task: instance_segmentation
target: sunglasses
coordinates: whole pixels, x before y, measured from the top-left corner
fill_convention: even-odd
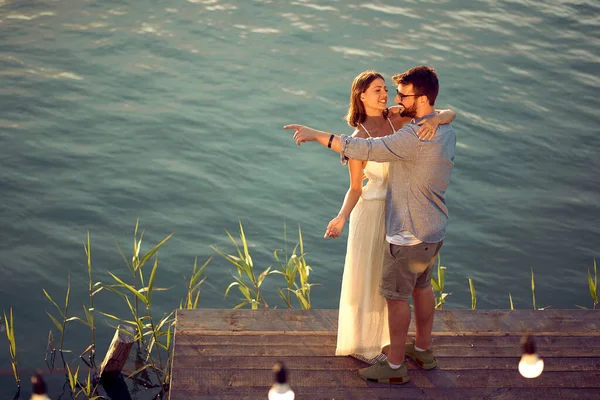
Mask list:
[[[396,89],[396,93],[400,100],[401,102],[404,98],[409,97],[418,97],[422,95],[415,94],[411,94],[407,95],[403,94]]]

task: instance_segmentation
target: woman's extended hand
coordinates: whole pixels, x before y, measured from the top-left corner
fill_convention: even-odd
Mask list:
[[[421,126],[417,132],[419,139],[425,141],[429,141],[434,135],[440,122],[440,116],[436,113],[435,115],[429,118],[423,119],[417,123]]]
[[[328,225],[325,233],[324,238],[331,237],[331,238],[335,238],[339,237],[342,231],[346,221],[346,218],[340,215],[337,216],[331,220]]]

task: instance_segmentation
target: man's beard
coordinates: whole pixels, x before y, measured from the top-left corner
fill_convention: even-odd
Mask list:
[[[400,116],[404,117],[415,118],[417,113],[417,109],[416,104],[412,104],[414,105],[410,108],[407,108],[405,107],[400,114]]]

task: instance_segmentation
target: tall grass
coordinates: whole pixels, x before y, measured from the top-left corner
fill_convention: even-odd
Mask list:
[[[311,287],[317,285],[309,283],[310,272],[313,269],[306,263],[302,233],[299,226],[298,231],[299,242],[294,248],[291,255],[288,258],[287,249],[287,238],[285,224],[284,227],[284,237],[286,252],[284,261],[279,258],[279,254],[283,250],[279,249],[274,251],[274,257],[281,268],[271,273],[281,275],[284,279],[286,284],[286,288],[278,288],[278,293],[288,308],[293,309],[291,298],[291,294],[294,294],[302,310],[310,310],[312,306],[311,301]],[[300,253],[297,255],[298,249]]]
[[[197,262],[197,258],[195,258],[193,269],[191,276],[186,286],[187,292],[185,300],[180,303],[180,309],[195,309],[197,308],[201,291],[200,292],[200,287],[207,277],[206,276],[202,277],[204,270],[209,263],[213,259],[211,257],[198,269]]]
[[[84,250],[86,255],[87,261],[88,285],[89,301],[89,307],[83,306],[84,315],[85,319],[78,319],[80,322],[89,327],[91,335],[91,344],[81,355],[82,359],[85,354],[88,354],[89,363],[88,364],[89,367],[95,367],[96,337],[95,315],[94,296],[102,290],[102,286],[94,284],[92,274],[91,251],[91,241],[90,234],[88,231],[87,238],[87,242],[84,246]]]
[[[11,306],[8,317],[4,311],[4,318],[5,332],[8,340],[9,346],[9,350],[10,360],[14,377],[18,388],[20,392],[20,379],[17,365],[18,365],[17,353],[15,333],[14,328],[14,324],[13,311]]]
[[[239,235],[241,242],[241,248],[233,236],[226,230],[228,236],[233,243],[237,252],[237,256],[228,254],[214,246],[210,247],[222,256],[229,262],[236,267],[237,276],[232,274],[234,281],[227,288],[225,293],[226,298],[230,290],[235,287],[243,295],[243,300],[233,308],[236,309],[249,305],[254,310],[261,308],[270,308],[263,297],[261,291],[261,287],[265,279],[271,272],[271,266],[267,267],[264,271],[257,275],[253,261],[250,255],[247,241],[241,221],[239,224],[240,231]]]
[[[594,258],[593,263],[593,270],[594,274],[593,279],[589,268],[588,271],[588,283],[590,294],[592,298],[593,306],[593,310],[597,309],[597,306],[600,301],[600,294],[598,290],[598,280],[596,260]]]
[[[275,260],[279,265],[280,269],[274,269],[271,264],[259,274],[255,271],[256,267],[249,252],[247,239],[240,221],[239,245],[237,240],[226,230],[228,236],[236,248],[237,254],[229,254],[213,246],[210,246],[236,268],[237,275],[233,274],[234,281],[225,289],[225,298],[232,288],[237,288],[242,296],[242,301],[236,305],[234,310],[248,305],[254,310],[261,308],[270,308],[263,296],[261,288],[266,278],[271,275],[276,274],[284,278],[287,287],[278,289],[278,294],[288,308],[293,308],[292,295],[296,297],[301,309],[310,310],[312,306],[311,297],[311,289],[315,284],[309,282],[311,268],[306,261],[301,229],[298,229],[299,242],[294,248],[290,256],[287,252],[287,232],[284,224],[284,234],[285,260],[280,258],[281,249],[277,249],[273,253]]]
[[[475,310],[476,309],[477,301],[475,288],[473,282],[471,278],[468,278],[469,285],[471,296],[471,306],[472,310]]]
[[[533,309],[536,310],[537,310],[537,305],[535,293],[535,280],[534,275],[533,268],[531,268],[531,283],[532,299]]]
[[[157,318],[151,313],[155,292],[165,289],[156,287],[156,277],[159,264],[158,251],[171,237],[172,233],[145,253],[141,253],[143,232],[139,232],[139,219],[135,224],[132,256],[128,259],[117,245],[128,268],[130,278],[121,278],[117,274],[109,272],[112,282],[94,282],[91,252],[91,240],[89,232],[84,248],[87,259],[87,269],[89,304],[83,306],[83,317],[69,316],[69,300],[71,289],[70,277],[68,278],[64,307],[60,306],[44,288],[43,293],[58,312],[58,318],[50,313],[46,313],[61,334],[59,350],[66,372],[67,382],[73,398],[84,397],[88,399],[98,399],[98,389],[100,382],[95,360],[96,346],[96,311],[94,297],[101,291],[105,289],[115,294],[124,301],[130,313],[131,318],[121,318],[99,310],[100,314],[120,323],[132,326],[137,347],[136,354],[136,370],[127,375],[137,384],[141,384],[146,388],[159,388],[158,396],[163,396],[168,391],[170,379],[171,351],[174,320],[174,311]],[[80,374],[80,367],[71,365],[64,359],[64,344],[68,322],[78,321],[90,329],[91,343],[80,356],[88,368],[87,374]],[[196,263],[188,289],[188,294],[195,297],[189,299],[194,307],[198,305],[199,288],[203,281],[198,279],[208,262],[198,270]],[[48,337],[46,361],[50,369],[54,369],[54,355],[56,351],[54,336],[50,330]],[[145,264],[152,265],[149,273],[144,269]]]
[[[46,313],[60,333],[60,338],[59,353],[63,362],[63,367],[66,367],[66,362],[64,358],[64,353],[69,351],[64,349],[64,342],[67,329],[67,325],[69,322],[79,319],[76,317],[68,317],[69,307],[69,301],[71,288],[70,277],[69,273],[67,280],[67,287],[65,297],[64,306],[62,309],[45,289],[42,289],[45,296],[55,308],[60,316],[60,320],[47,311]],[[53,356],[51,360],[55,360]]]
[[[443,309],[445,302],[446,297],[452,294],[444,292],[445,282],[445,273],[447,268],[441,265],[441,257],[438,252],[437,272],[437,276],[432,276],[431,282],[433,287],[434,291],[438,293],[435,300],[435,309]]]
[[[131,263],[120,249],[131,276],[130,283],[109,271],[109,275],[113,278],[112,284],[100,284],[100,286],[118,295],[125,303],[130,312],[132,319],[120,318],[111,314],[101,312],[106,316],[121,323],[131,325],[135,330],[134,338],[137,345],[136,360],[138,368],[127,377],[135,377],[146,387],[159,388],[161,396],[168,391],[170,379],[170,365],[172,340],[173,317],[174,311],[159,318],[154,317],[152,313],[153,296],[155,292],[163,289],[155,287],[156,275],[159,264],[158,250],[172,237],[173,233],[170,234],[144,254],[140,255],[142,246],[143,232],[139,233],[139,219],[135,227]],[[144,265],[153,258],[154,259],[148,279],[144,274]],[[155,376],[157,382],[153,382],[146,372],[149,372]],[[123,329],[123,333],[129,333]]]

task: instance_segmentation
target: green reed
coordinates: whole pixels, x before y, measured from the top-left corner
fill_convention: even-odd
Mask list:
[[[91,334],[91,345],[84,351],[80,357],[86,354],[89,354],[89,365],[94,368],[95,364],[96,340],[95,312],[94,301],[94,296],[102,290],[101,285],[95,285],[93,281],[91,255],[91,239],[89,231],[87,237],[87,244],[84,244],[84,250],[86,254],[87,262],[88,282],[89,304],[88,308],[84,305],[83,307],[85,319],[79,319],[83,324],[89,327]]]
[[[225,299],[232,288],[236,287],[242,295],[244,300],[235,306],[234,310],[249,305],[254,310],[261,308],[270,308],[263,297],[261,291],[261,287],[266,277],[271,273],[271,265],[257,276],[252,258],[249,252],[248,245],[241,221],[240,222],[240,238],[242,246],[240,247],[234,237],[226,230],[228,236],[235,246],[237,252],[237,256],[228,254],[222,251],[215,246],[210,247],[222,256],[229,262],[236,267],[237,275],[233,275],[234,281],[227,288],[225,292]]]
[[[135,330],[134,339],[137,345],[136,362],[137,369],[128,376],[128,378],[137,378],[145,387],[158,387],[162,395],[168,390],[170,379],[170,368],[172,339],[172,328],[174,324],[173,312],[158,319],[152,315],[153,293],[166,289],[155,287],[156,274],[159,266],[158,250],[172,237],[173,233],[170,234],[144,254],[140,255],[142,245],[143,231],[138,236],[139,228],[139,219],[135,225],[133,245],[133,254],[130,262],[119,247],[131,276],[130,284],[110,271],[109,275],[115,280],[112,284],[101,283],[100,286],[118,295],[126,304],[132,316],[131,320],[122,318],[103,312],[101,314],[119,322],[133,326]],[[154,257],[154,262],[148,278],[145,278],[143,266]],[[146,371],[154,373],[158,383],[152,383]],[[168,356],[163,360],[163,350]],[[125,334],[129,334],[129,332],[122,330]],[[146,310],[141,310],[143,305]]]
[[[278,287],[278,293],[288,308],[289,309],[293,309],[291,298],[298,271],[295,259],[297,256],[296,254],[297,246],[294,248],[292,256],[289,258],[287,247],[287,232],[286,225],[284,222],[284,229],[283,233],[284,237],[284,249],[276,249],[273,253],[274,258],[281,268],[273,272],[283,276],[287,284],[286,291],[285,291]],[[283,252],[285,252],[285,259],[281,260],[278,255]]]
[[[589,268],[588,271],[588,283],[590,294],[592,298],[593,306],[593,310],[597,309],[597,306],[600,301],[600,294],[598,291],[598,287],[597,280],[598,282],[597,269],[596,261],[594,258],[593,265],[593,270],[594,274],[593,279]]]
[[[471,296],[471,309],[474,310],[476,309],[477,301],[475,288],[473,282],[474,281],[470,278],[468,278],[469,285]]]
[[[537,310],[537,305],[535,293],[535,280],[534,275],[533,268],[531,268],[531,283],[532,299],[533,309],[536,310]]]
[[[287,249],[287,241],[286,228],[284,224],[284,237],[286,252],[284,261],[279,258],[279,253],[283,252],[280,248],[272,252],[276,261],[280,266],[280,270],[276,270],[271,273],[283,276],[286,283],[286,288],[278,288],[278,293],[288,308],[293,309],[291,298],[291,294],[294,294],[302,310],[310,310],[312,306],[311,301],[311,287],[317,285],[309,283],[310,272],[313,269],[307,264],[305,256],[302,234],[300,227],[298,229],[299,242],[294,248],[291,255],[288,258]],[[297,255],[298,249],[300,253]]]
[[[431,282],[433,287],[434,291],[439,293],[439,296],[434,294],[435,296],[435,309],[443,309],[445,302],[446,297],[452,294],[444,292],[445,282],[445,278],[446,266],[441,266],[441,257],[438,252],[437,272],[437,276],[432,276]]]
[[[200,287],[207,278],[206,276],[202,277],[204,270],[209,263],[213,259],[210,257],[199,269],[197,266],[197,258],[195,258],[193,267],[192,274],[186,286],[187,292],[185,301],[180,302],[180,309],[196,309],[198,304],[201,291],[200,292]]]
[[[5,311],[4,314],[4,319],[5,331],[9,344],[9,350],[10,360],[14,377],[18,388],[20,391],[20,379],[17,365],[18,365],[16,342],[14,326],[13,310],[11,306],[8,318]]]
[[[68,317],[69,307],[69,301],[71,288],[70,273],[67,278],[67,287],[65,297],[64,306],[62,309],[44,288],[42,289],[45,296],[56,309],[59,312],[60,320],[52,315],[51,313],[47,312],[46,313],[52,321],[60,333],[61,334],[60,338],[59,353],[63,362],[63,366],[66,367],[66,362],[64,358],[64,353],[70,351],[64,349],[64,342],[68,323],[79,319],[76,317]],[[54,360],[54,354],[52,354],[50,359]],[[51,369],[53,369],[54,365],[52,360],[52,365]],[[54,352],[57,350],[53,349],[51,350]],[[51,337],[50,333],[49,337]]]
[[[301,309],[310,310],[312,305],[311,300],[311,289],[315,284],[309,282],[311,268],[306,261],[301,228],[298,229],[299,241],[289,256],[287,250],[287,231],[284,223],[284,236],[285,260],[280,255],[284,250],[276,249],[273,253],[276,262],[280,268],[273,270],[272,264],[261,273],[257,275],[255,264],[249,252],[247,238],[244,232],[242,223],[240,221],[239,245],[237,240],[227,231],[227,235],[234,244],[237,254],[229,254],[211,245],[215,251],[236,267],[237,275],[233,274],[234,281],[225,289],[225,297],[227,297],[231,289],[235,287],[242,295],[242,301],[233,308],[237,309],[248,305],[254,310],[261,308],[270,308],[263,296],[261,288],[267,276],[275,274],[283,276],[287,287],[277,289],[278,294],[288,308],[293,309],[292,294],[296,297]]]

